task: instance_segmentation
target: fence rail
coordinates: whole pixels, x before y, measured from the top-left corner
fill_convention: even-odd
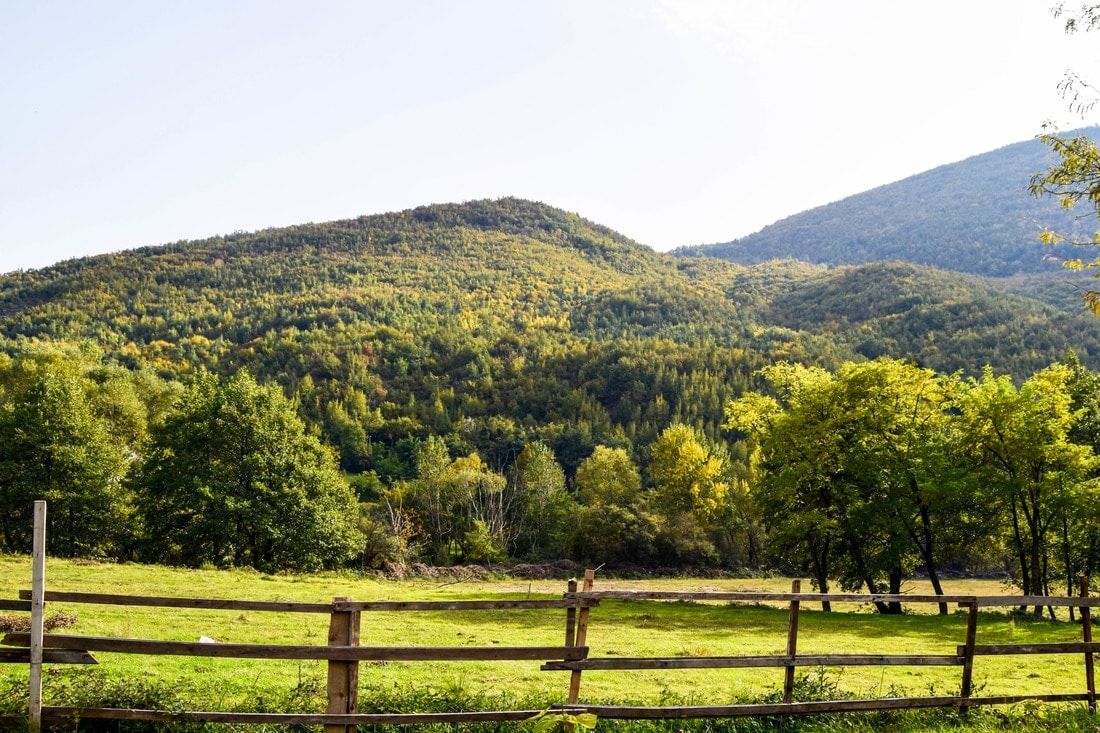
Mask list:
[[[1096,694],[1092,656],[1100,651],[1100,643],[1092,642],[1090,608],[1100,605],[1100,598],[1089,597],[1087,579],[1081,578],[1080,597],[1010,597],[801,593],[799,581],[793,582],[791,593],[594,591],[594,571],[586,571],[583,582],[569,581],[561,599],[528,600],[404,601],[359,601],[339,597],[328,603],[308,603],[165,597],[45,591],[44,557],[34,556],[33,589],[19,592],[20,601],[0,600],[0,608],[32,611],[31,632],[9,632],[1,642],[10,649],[0,649],[0,663],[30,664],[29,714],[32,726],[75,718],[154,721],[202,720],[215,723],[324,725],[326,733],[354,730],[356,725],[521,720],[537,715],[537,710],[381,713],[358,711],[358,664],[369,661],[448,662],[521,660],[542,662],[540,670],[570,672],[566,702],[552,709],[571,713],[590,712],[609,719],[700,718],[788,715],[1009,704],[1025,701],[1084,702],[1095,712]],[[324,713],[251,713],[41,706],[42,664],[95,664],[94,651],[124,654],[326,661],[328,703]],[[788,603],[788,627],[784,654],[770,655],[646,657],[592,657],[586,642],[592,612],[605,601],[694,601],[728,603]],[[213,610],[327,614],[329,621],[328,645],[205,643],[44,633],[42,621],[46,602]],[[953,654],[799,654],[798,645],[800,604],[807,602],[852,602],[954,603],[967,612],[965,637]],[[730,669],[736,668],[782,668],[784,672],[782,703],[692,706],[641,706],[589,705],[579,702],[583,671]],[[360,623],[363,612],[401,612],[474,613],[486,611],[563,609],[566,638],[561,646],[360,646]],[[960,666],[959,695],[820,701],[794,701],[795,669],[808,667],[897,666]],[[1056,694],[972,696],[974,662],[976,657],[1033,654],[1078,655],[1083,661],[1083,689]],[[1081,610],[1082,640],[1056,643],[977,644],[979,608],[1022,606],[1072,606]]]

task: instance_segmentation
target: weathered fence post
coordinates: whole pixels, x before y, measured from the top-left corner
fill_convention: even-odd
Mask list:
[[[589,614],[590,610],[586,602],[581,607],[577,615],[577,623],[573,642],[573,646],[585,646]],[[577,704],[579,700],[579,690],[581,678],[581,669],[571,671],[569,692],[567,702],[571,705]],[[587,569],[585,573],[581,592],[590,592],[593,586],[595,570]]]
[[[960,693],[962,700],[962,708],[965,712],[968,708],[967,701],[971,695],[974,654],[978,615],[978,605],[977,600],[958,603],[963,607],[968,607],[966,637],[963,649],[963,666]]]
[[[327,686],[328,700],[326,714],[353,714],[357,713],[358,661],[337,661],[329,660],[328,665],[328,673]],[[338,603],[350,601],[350,598],[334,598],[334,609],[330,616],[330,625],[328,639],[329,646],[358,646],[360,633],[360,612],[356,610],[335,610]],[[356,730],[356,726],[339,724],[330,725],[326,724],[323,733],[349,733]]]
[[[576,605],[567,608],[566,613],[565,642],[565,646],[570,647],[575,645],[575,630],[577,611]],[[577,581],[574,579],[570,579],[567,584],[567,594],[573,594],[577,592]]]
[[[794,660],[797,650],[798,621],[800,602],[796,599],[792,599],[790,603],[787,646],[786,653],[790,660],[785,669],[783,700],[784,704],[793,702],[793,691],[795,679],[796,667]],[[801,593],[801,583],[799,579],[794,579],[791,585],[791,593],[796,594]]]
[[[1088,701],[1088,709],[1090,713],[1096,713],[1096,696],[1094,672],[1094,653],[1089,649],[1084,655]],[[1083,632],[1083,642],[1092,643],[1091,614],[1090,606],[1084,605],[1080,609]],[[1088,586],[1089,582],[1088,576],[1082,574],[1079,579],[1080,585],[1080,594],[1081,598],[1087,598],[1089,594]]]
[[[42,671],[44,624],[45,560],[46,530],[46,501],[34,501],[34,512],[32,559],[31,624],[29,651],[30,668],[29,677],[29,720],[31,733],[36,733],[41,729],[42,705]]]

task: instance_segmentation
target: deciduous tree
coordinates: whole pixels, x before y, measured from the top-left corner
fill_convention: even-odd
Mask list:
[[[251,566],[266,572],[282,569],[313,570],[342,563],[357,553],[363,540],[357,529],[358,506],[348,484],[339,473],[333,453],[307,432],[292,405],[276,386],[259,384],[242,370],[221,385],[212,374],[201,372],[191,383],[176,413],[154,431],[153,448],[138,486],[151,560],[189,565]]]

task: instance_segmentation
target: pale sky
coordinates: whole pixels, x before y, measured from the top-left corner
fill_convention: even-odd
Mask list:
[[[511,196],[535,199],[579,214],[657,249],[733,240],[786,216],[1039,134],[1044,121],[1080,125],[1056,90],[1067,68],[1100,82],[1100,32],[1067,37],[1049,9],[1054,0],[935,0],[901,3],[876,0],[365,0],[256,1],[0,0],[0,272],[40,267],[73,257],[270,227],[348,218],[429,204]]]

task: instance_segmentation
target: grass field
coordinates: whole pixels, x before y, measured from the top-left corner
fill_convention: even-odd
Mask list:
[[[48,667],[43,686],[47,703],[66,704],[91,694],[116,695],[123,705],[138,705],[131,697],[152,696],[148,704],[192,709],[314,711],[324,708],[325,663],[173,657],[141,657],[100,653],[98,667]],[[49,590],[261,600],[327,602],[336,596],[363,600],[460,600],[474,598],[555,598],[565,591],[565,581],[419,579],[396,581],[350,575],[272,576],[243,571],[187,570],[148,566],[49,560],[46,581]],[[785,650],[788,613],[784,606],[607,600],[591,611],[588,640],[593,657],[778,654]],[[361,708],[409,705],[490,707],[520,700],[542,707],[565,701],[569,673],[540,671],[538,662],[368,663],[361,665]],[[61,633],[197,641],[201,635],[232,643],[325,644],[328,630],[328,615],[286,613],[129,608],[80,604],[50,604],[46,612],[75,614],[78,623]],[[965,637],[965,614],[936,617],[934,606],[915,607],[903,616],[886,616],[847,604],[828,614],[804,606],[800,621],[799,653],[877,653],[952,654]],[[364,646],[561,645],[564,638],[564,610],[531,611],[363,613],[361,638]],[[581,702],[641,704],[674,703],[717,704],[767,697],[782,688],[782,669],[747,670],[584,672]],[[1083,692],[1084,666],[1077,657],[1036,656],[1032,657],[980,657],[975,664],[976,695]],[[826,671],[802,670],[835,693],[865,697],[958,692],[960,670],[956,667],[851,667]],[[1006,613],[982,613],[977,643],[1080,640],[1080,624],[1035,620]],[[597,577],[596,589],[787,591],[790,579],[730,580],[677,579],[622,581]],[[30,558],[0,555],[0,577],[8,599],[30,584]],[[947,593],[992,595],[1008,591],[995,581],[967,580],[947,584]],[[27,679],[25,666],[0,667],[9,699]],[[908,591],[928,592],[916,583]]]

